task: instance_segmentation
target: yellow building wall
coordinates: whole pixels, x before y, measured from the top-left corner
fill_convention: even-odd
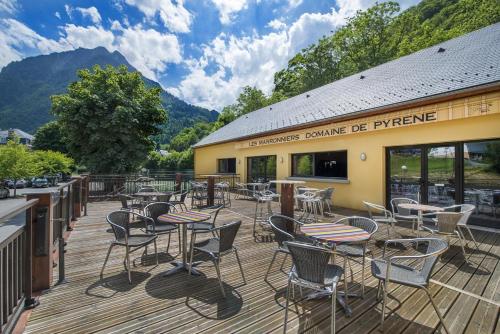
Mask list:
[[[462,99],[437,105],[432,105],[425,108],[439,110],[451,118],[456,119],[431,123],[331,137],[324,138],[246,148],[237,148],[242,146],[242,142],[233,142],[213,145],[195,149],[195,174],[212,174],[217,172],[217,159],[228,158],[236,158],[236,173],[240,174],[242,182],[246,180],[246,158],[254,156],[277,155],[277,179],[283,179],[291,176],[291,155],[297,153],[309,153],[327,151],[348,150],[348,183],[341,183],[329,181],[308,181],[306,185],[317,188],[335,187],[333,198],[334,205],[358,209],[363,209],[362,201],[384,204],[385,200],[385,148],[394,146],[411,145],[500,138],[500,92],[487,95],[488,107],[488,114],[480,115],[481,109],[474,109],[478,101],[485,101],[486,97],[482,96],[466,99]],[[365,153],[368,158],[364,161],[360,160],[361,153]]]

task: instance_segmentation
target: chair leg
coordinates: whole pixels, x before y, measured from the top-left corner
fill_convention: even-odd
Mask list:
[[[182,254],[181,243],[182,245],[181,232],[181,228],[176,229],[178,230],[178,246],[179,254]]]
[[[131,284],[131,275],[130,258],[130,253],[128,245],[126,248],[126,260],[127,264],[128,278],[129,284]]]
[[[365,270],[366,254],[363,254],[362,267],[362,277],[361,282],[362,280],[361,287],[361,298],[364,299],[365,295]]]
[[[110,246],[109,246],[107,254],[104,262],[100,273],[100,278],[102,279],[103,277],[103,273],[105,268],[105,264],[106,265],[109,258],[109,256],[113,247],[114,247],[114,244],[110,244]]]
[[[171,232],[169,232],[168,237],[167,249],[167,253],[169,253],[169,250],[171,238]]]
[[[383,298],[382,303],[381,322],[381,328],[383,332],[384,330],[385,310],[386,309],[387,297],[387,292],[388,284],[387,279],[382,286],[381,285],[382,289]]]
[[[331,300],[332,298],[332,302],[331,325],[331,333],[334,334],[335,334],[336,330],[335,326],[336,324],[336,318],[335,320],[336,314],[336,302],[337,292],[336,285],[335,283],[332,287],[332,293]]]
[[[241,263],[238,253],[238,251],[239,250],[235,249],[235,253],[236,257],[241,273],[244,284],[246,284],[246,278],[245,278],[243,269]]]
[[[277,255],[278,251],[275,251],[273,255],[272,259],[269,265],[267,272],[266,272],[264,280],[267,281],[268,275],[271,269]]]
[[[462,248],[463,255],[466,261],[467,262],[468,262],[468,258],[466,253],[465,251],[464,242],[462,238],[461,233],[457,231],[455,231],[455,233],[459,240],[461,248]]]
[[[377,289],[377,293],[376,297],[377,301],[380,301],[380,297],[381,285],[382,281],[380,279],[378,282]]]
[[[226,298],[226,296],[224,288],[222,281],[219,265],[220,265],[220,255],[218,259],[214,259],[214,263],[215,265],[216,271],[219,281],[220,288],[222,293],[223,297]]]
[[[280,270],[283,270],[284,265],[286,261],[288,255],[287,253],[283,254],[285,255],[282,261],[280,268]]]
[[[479,251],[479,246],[472,233],[472,232],[468,226],[464,226],[465,229],[468,233],[471,238],[471,239],[473,242],[477,251]],[[464,235],[463,232],[462,235]],[[460,229],[460,226],[459,227]]]
[[[156,259],[156,263],[158,266],[159,262],[159,261],[157,249],[157,243],[155,238],[154,243],[154,247]]]
[[[194,244],[196,236],[196,235],[197,234],[192,232],[191,239],[190,252],[189,269],[189,275],[191,275],[191,270],[193,261],[194,249]]]
[[[450,334],[451,333],[447,327],[444,321],[444,319],[442,315],[434,301],[431,294],[430,293],[427,288],[423,288],[430,300],[432,305],[435,310],[446,333]]]
[[[290,293],[292,282],[291,284],[290,278],[288,281],[286,297],[285,311],[284,328],[283,333],[286,334],[287,325],[288,317],[288,311],[289,305]]]

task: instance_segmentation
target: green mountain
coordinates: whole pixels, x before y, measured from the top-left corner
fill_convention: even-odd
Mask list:
[[[117,51],[111,53],[103,47],[98,47],[94,49],[83,49],[26,58],[20,61],[10,63],[0,71],[0,128],[18,128],[27,132],[34,133],[38,127],[54,119],[50,112],[51,104],[50,99],[51,95],[64,93],[68,84],[77,79],[76,73],[78,69],[90,68],[96,64],[103,66],[110,65],[114,66],[125,65],[131,70],[137,70],[128,63],[124,56]],[[215,121],[218,115],[216,111],[206,109],[189,104],[162,90],[162,96],[163,104],[169,115],[168,121],[163,127],[162,135],[157,139],[164,144],[184,128],[189,127],[200,121]],[[159,86],[159,84],[144,77],[147,86]]]

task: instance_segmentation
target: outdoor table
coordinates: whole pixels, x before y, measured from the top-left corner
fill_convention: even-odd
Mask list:
[[[263,185],[263,183],[253,182],[249,183],[246,183],[247,188],[248,187],[249,187],[253,188],[251,189],[252,193],[252,196],[254,196],[256,192],[256,188]]]
[[[312,224],[307,224],[300,227],[301,232],[307,236],[316,239],[321,242],[335,246],[341,243],[354,243],[366,241],[370,238],[370,234],[364,230],[360,228],[348,225],[333,223],[314,223]],[[349,318],[352,314],[352,309],[345,300],[345,293],[342,291],[337,291],[337,299],[339,303],[343,308]],[[311,293],[305,298],[309,299],[320,298],[326,296],[322,291],[318,293]],[[359,297],[359,294],[349,293],[347,297]]]
[[[281,184],[281,214],[290,218],[294,218],[294,184],[304,184],[304,181],[294,180],[274,180],[269,183]]]
[[[142,197],[145,199],[153,197],[155,197],[169,194],[170,193],[158,192],[138,192],[133,194],[133,195],[138,197]]]
[[[187,225],[191,223],[201,222],[209,220],[211,217],[211,215],[195,211],[176,212],[160,215],[158,218],[159,221],[166,223],[176,224],[180,225],[182,234],[181,245],[182,243],[182,261],[175,261],[171,262],[175,267],[169,270],[162,275],[164,276],[168,276],[178,272],[182,270],[189,271],[189,266],[187,262]],[[191,268],[191,273],[197,275],[201,273],[193,268]],[[202,262],[193,263],[193,267],[197,265]]]
[[[409,210],[414,210],[418,212],[417,233],[417,237],[419,236],[419,232],[423,223],[423,212],[437,212],[444,211],[444,209],[440,207],[430,205],[420,204],[407,203],[403,203],[398,205],[398,207]]]

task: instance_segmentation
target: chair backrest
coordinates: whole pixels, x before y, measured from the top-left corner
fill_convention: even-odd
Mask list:
[[[445,240],[437,238],[419,238],[419,244],[423,242],[427,242],[427,249],[424,256],[424,262],[420,272],[424,279],[426,283],[428,283],[434,267],[440,255],[445,252],[448,248],[448,244]]]
[[[106,220],[111,226],[116,240],[123,239],[125,236],[125,234],[129,235],[129,222],[130,212],[121,210],[123,211],[114,211],[107,215]]]
[[[122,205],[122,209],[129,209],[128,200],[132,199],[127,195],[123,194],[120,194],[119,197],[120,200]]]
[[[326,269],[332,253],[328,250],[317,246],[294,242],[285,242],[285,244],[289,249],[295,269],[297,275],[299,279],[318,284],[324,284],[324,282]]]
[[[268,220],[272,229],[274,233],[274,239],[281,247],[285,241],[293,241],[295,238],[295,221],[288,217],[280,215],[273,215]]]
[[[322,190],[320,194],[321,194],[322,201],[323,200],[331,200],[332,196],[334,192],[334,188],[330,187],[327,188]]]
[[[157,196],[157,201],[160,202],[169,202],[172,196],[171,192],[170,194],[168,194]]]
[[[236,221],[223,226],[219,229],[219,239],[220,241],[219,252],[224,252],[228,250],[232,249],[235,238],[238,231],[241,225],[241,221]]]
[[[417,204],[419,203],[415,200],[408,198],[392,198],[390,202],[393,214],[406,215],[412,215],[411,210],[402,208],[399,207],[400,204]]]
[[[213,226],[215,226],[216,220],[219,213],[224,207],[224,205],[219,205],[213,208],[214,210],[211,215],[212,215],[212,220],[211,222]]]
[[[385,218],[389,218],[392,217],[392,213],[383,206],[365,201],[363,201],[363,203],[367,209],[370,219],[374,219],[374,213],[376,213],[383,214]]]
[[[155,221],[155,225],[160,223],[157,218],[162,214],[166,214],[172,211],[172,205],[168,203],[164,202],[157,202],[147,205],[144,210],[147,216],[151,218]]]
[[[462,204],[458,205],[454,205],[450,206],[444,208],[444,212],[455,212],[462,213],[462,218],[458,221],[458,225],[466,225],[470,217],[476,208],[474,205],[470,204]]]
[[[348,225],[360,228],[372,235],[378,230],[378,224],[373,220],[369,218],[358,216],[353,216],[349,217],[346,217],[339,220],[336,223]]]
[[[146,192],[144,193],[151,192],[155,192],[157,191],[155,187],[151,186],[142,186],[139,190],[138,192]]]
[[[462,218],[464,214],[460,212],[439,212],[435,215],[437,215],[437,222],[438,232],[443,233],[450,234],[454,234],[457,227],[457,225]]]

